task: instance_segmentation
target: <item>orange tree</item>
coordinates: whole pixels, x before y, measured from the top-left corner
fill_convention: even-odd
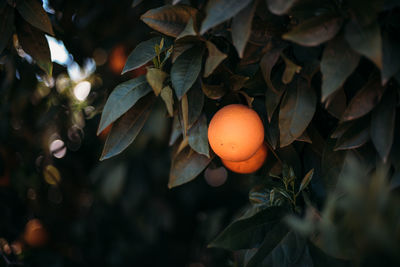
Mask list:
[[[147,66],[147,73],[133,79],[123,81],[109,95],[102,111],[97,134],[101,133],[110,126],[100,159],[104,160],[120,154],[135,140],[158,101],[164,103],[166,116],[171,117],[171,164],[168,187],[185,186],[208,168],[209,172],[222,163],[209,147],[207,135],[209,121],[219,109],[230,104],[243,104],[256,111],[264,124],[264,135],[268,150],[267,160],[261,169],[242,179],[252,179],[249,195],[250,204],[226,229],[210,242],[209,246],[235,251],[235,266],[374,266],[397,266],[400,261],[397,251],[400,247],[398,198],[396,189],[399,184],[400,145],[395,137],[400,134],[399,119],[396,115],[400,90],[400,10],[398,1],[324,0],[320,1],[300,0],[238,0],[178,1],[151,9],[141,15],[141,20],[151,29],[153,37],[140,42],[129,55],[122,74]],[[51,24],[41,7],[25,5],[36,1],[3,1],[0,7],[0,53],[9,43],[15,26],[20,45],[44,72],[51,75],[52,65],[44,33],[53,34]],[[148,1],[134,1],[133,6],[138,7]],[[255,140],[239,140],[245,143]]]

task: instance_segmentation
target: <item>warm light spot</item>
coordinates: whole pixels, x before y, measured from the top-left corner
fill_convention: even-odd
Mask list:
[[[52,165],[47,165],[44,170],[43,173],[44,178],[47,183],[51,185],[56,185],[60,183],[61,177],[61,176],[57,168]]]
[[[98,66],[104,65],[105,64],[107,60],[107,56],[108,56],[106,51],[105,50],[101,48],[98,48],[94,50],[93,54],[93,58]]]
[[[57,139],[53,141],[52,141],[49,148],[52,155],[57,158],[62,158],[65,156],[66,152],[66,148],[64,142],[61,140]]]
[[[73,92],[75,96],[79,101],[83,101],[86,99],[90,92],[91,88],[91,83],[87,81],[84,81],[80,82],[74,87]]]
[[[46,229],[45,229],[39,219],[33,219],[29,221],[28,222],[25,227],[24,238],[25,242],[30,246],[35,247],[43,246],[47,241],[48,237]]]

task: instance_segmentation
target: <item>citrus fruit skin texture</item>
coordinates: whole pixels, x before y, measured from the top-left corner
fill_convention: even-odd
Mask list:
[[[211,147],[216,154],[224,160],[233,161],[242,161],[250,158],[258,149],[264,141],[264,129],[262,121],[256,112],[246,106],[238,104],[231,104],[220,109],[213,117],[209,125],[208,132],[208,139]]]
[[[222,163],[230,170],[237,173],[244,174],[249,174],[254,172],[261,168],[261,167],[264,163],[267,156],[267,148],[265,144],[262,144],[262,145],[256,153],[250,158],[246,160],[239,162],[235,162],[222,159]]]

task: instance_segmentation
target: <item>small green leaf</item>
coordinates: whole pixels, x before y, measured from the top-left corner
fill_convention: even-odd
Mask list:
[[[161,7],[149,10],[141,16],[141,20],[153,29],[162,33],[169,36],[176,37],[184,30],[190,18],[196,17],[197,10],[189,6],[183,5],[166,5]]]
[[[271,79],[271,75],[272,69],[275,65],[279,58],[280,54],[282,50],[281,48],[276,48],[268,51],[262,58],[260,62],[260,65],[264,79],[268,87],[275,92],[278,92],[273,85]]]
[[[264,209],[252,216],[244,219],[237,220],[232,223],[210,243],[208,247],[215,247],[233,250],[253,248],[257,246],[257,244],[261,243],[266,233],[271,230],[269,228],[279,222],[286,213],[286,210],[282,207],[269,207]]]
[[[268,7],[271,12],[272,13],[276,15],[282,15],[287,13],[292,6],[296,1],[297,0],[266,0]]]
[[[341,27],[342,23],[342,18],[332,15],[323,14],[319,16],[309,19],[303,22],[299,25],[294,28],[289,32],[282,36],[283,39],[289,40],[304,46],[316,46],[329,40],[333,38],[339,31]]]
[[[380,104],[376,107],[372,113],[371,125],[370,130],[371,138],[375,147],[383,161],[386,162],[393,143],[394,137],[395,124],[396,106],[396,92],[392,89],[387,89],[381,100]]]
[[[381,99],[384,89],[381,85],[378,77],[373,76],[357,93],[351,100],[343,114],[342,121],[347,121],[356,119],[361,117],[365,115],[371,111]]]
[[[128,147],[134,140],[140,131],[143,127],[150,113],[152,104],[154,103],[154,95],[150,95],[142,99],[119,119],[114,123],[106,140],[100,160],[108,159],[120,153]]]
[[[375,63],[378,68],[382,70],[382,43],[379,25],[377,21],[367,26],[362,26],[356,20],[352,20],[348,22],[345,28],[345,37],[347,41],[354,50],[365,56]]]
[[[295,74],[296,73],[300,73],[301,69],[302,69],[301,67],[297,65],[292,61],[282,54],[281,55],[284,60],[286,66],[282,78],[282,82],[285,84],[287,84],[291,82]]]
[[[206,118],[203,114],[190,129],[188,133],[188,141],[191,148],[198,153],[207,156],[208,158],[210,157],[209,152],[208,137],[207,132],[208,134],[207,120]]]
[[[208,50],[208,56],[205,63],[204,72],[204,77],[208,77],[218,66],[227,56],[227,55],[221,52],[212,42],[208,41],[206,41],[206,45]]]
[[[307,83],[303,78],[298,78],[296,83],[288,88],[282,101],[279,114],[280,143],[281,147],[287,146],[297,139],[305,130],[313,117],[316,107],[316,97],[313,88],[308,87]]]
[[[19,13],[24,19],[26,21],[30,24],[38,29],[47,33],[53,36],[54,36],[52,25],[48,16],[40,3],[36,0],[24,0],[22,1],[18,1],[16,7]]]
[[[143,42],[138,45],[135,48],[128,57],[122,73],[123,74],[129,71],[134,70],[144,65],[153,59],[157,55],[154,47],[159,45],[162,39],[161,37],[155,37],[151,39]],[[162,52],[169,48],[172,44],[171,40],[167,38],[165,41],[164,45],[160,52]]]
[[[108,98],[103,110],[97,134],[100,134],[105,128],[116,120],[120,117],[132,107],[141,98],[153,90],[151,88],[147,82],[145,76],[141,76],[136,78],[120,84],[115,88]]]
[[[0,55],[2,52],[6,47],[9,42],[13,32],[14,22],[14,10],[8,5],[6,5],[0,9]]]
[[[181,151],[173,160],[171,165],[171,169],[169,179],[168,187],[172,188],[183,184],[189,182],[198,176],[207,166],[212,160],[203,155],[201,155],[193,151],[190,147],[187,147]]]
[[[248,40],[251,34],[252,22],[256,6],[257,5],[253,2],[237,14],[237,15],[233,17],[232,24],[231,29],[232,27],[232,40],[235,47],[238,53],[240,58],[243,58],[243,54]]]
[[[51,56],[49,46],[46,38],[44,33],[22,20],[17,23],[17,29],[18,39],[21,46],[23,50],[27,53],[35,60],[37,65],[50,76],[52,75],[52,70],[53,66],[51,60]]]
[[[336,151],[341,150],[345,150],[357,148],[363,145],[368,141],[369,137],[369,117],[363,117],[363,118],[356,120],[350,124],[349,128],[345,131],[343,135],[337,140],[336,145],[334,150]]]
[[[230,0],[211,0],[207,2],[206,11],[206,16],[202,24],[201,30],[201,34],[204,34],[208,30],[213,27],[231,18],[237,14],[243,9],[250,4],[251,0],[232,1]]]
[[[185,93],[190,89],[195,82],[201,70],[202,62],[203,49],[195,47],[186,51],[180,56],[176,60],[171,69],[171,81],[177,97],[178,97],[179,101]]]
[[[168,74],[159,69],[155,68],[148,68],[147,70],[146,77],[147,81],[152,88],[156,96],[157,96],[160,94],[163,87],[164,80],[167,78]]]
[[[172,88],[171,90],[170,86],[166,86],[161,90],[161,94],[160,94],[166,106],[169,116],[173,117],[173,111],[174,113],[173,107],[174,101]]]
[[[300,185],[299,191],[297,192],[300,192],[304,190],[308,185],[310,182],[312,178],[314,173],[314,169],[311,169],[304,177]]]
[[[336,38],[330,41],[329,41],[323,52],[321,63],[322,81],[322,101],[324,102],[327,98],[329,96],[341,87],[349,76],[353,73],[357,66],[359,62],[360,56],[351,49],[345,41],[341,38]]]

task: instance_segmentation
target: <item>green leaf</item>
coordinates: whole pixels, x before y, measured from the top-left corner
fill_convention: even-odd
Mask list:
[[[265,97],[265,103],[267,112],[268,120],[270,123],[272,118],[272,117],[281,100],[282,96],[285,91],[284,90],[276,92],[275,92],[269,87],[266,88]]]
[[[195,25],[193,19],[194,18],[190,18],[187,23],[183,31],[177,36],[176,40],[178,40],[184,37],[191,36],[196,36],[198,31],[195,27]]]
[[[190,128],[196,121],[199,117],[201,115],[204,104],[204,95],[199,85],[197,84],[194,86],[188,91],[187,96],[189,109],[188,112],[188,127]]]
[[[238,53],[240,58],[243,58],[243,54],[248,40],[251,34],[252,22],[254,15],[256,5],[253,1],[252,3],[242,10],[237,15],[233,17],[231,28],[232,28],[232,40],[235,47]]]
[[[20,15],[30,24],[38,29],[47,33],[53,36],[54,36],[54,34],[51,22],[41,4],[36,0],[24,0],[22,1],[18,1],[16,7]]]
[[[151,111],[151,107],[154,102],[154,95],[150,95],[138,101],[136,105],[134,106],[119,119],[113,124],[109,134],[106,140],[100,160],[107,159],[119,154],[129,146],[134,140],[140,131],[143,127]]]
[[[127,61],[121,74],[123,74],[129,71],[134,70],[144,65],[153,59],[157,55],[154,47],[160,44],[162,37],[155,37],[151,39],[143,42],[138,45],[135,48],[130,54],[127,59]],[[167,38],[164,41],[164,45],[160,52],[162,52],[169,48],[172,44],[171,40]]]
[[[329,40],[333,38],[339,31],[341,27],[342,23],[342,18],[332,15],[323,14],[319,16],[309,19],[303,22],[299,25],[295,27],[289,32],[282,36],[283,39],[289,40],[304,46],[316,46]]]
[[[278,147],[279,137],[280,136],[279,129],[279,124],[278,113],[274,113],[271,119],[271,121],[266,121],[265,124],[265,132],[266,138],[268,142],[274,150]]]
[[[201,34],[204,34],[208,30],[213,27],[231,18],[237,14],[243,9],[250,4],[251,0],[232,1],[230,0],[211,0],[207,2],[206,11],[206,16],[202,24],[201,30]]]
[[[282,50],[281,48],[276,48],[268,51],[262,58],[260,62],[260,65],[264,79],[268,87],[273,90],[273,91],[278,92],[273,85],[271,79],[271,75],[272,69],[275,65],[279,58],[280,54]]]
[[[314,173],[314,169],[311,169],[304,177],[300,185],[300,187],[298,192],[300,192],[306,188],[310,182],[312,178]]]
[[[52,75],[52,71],[53,65],[52,66],[50,51],[48,43],[43,32],[33,27],[29,24],[22,20],[17,23],[17,29],[18,39],[21,46],[23,50],[27,53],[35,60],[37,65],[50,76]]]
[[[359,62],[360,56],[352,50],[346,42],[341,38],[336,38],[330,41],[329,41],[325,48],[323,53],[321,62],[322,82],[322,100],[323,102],[331,95],[342,86],[348,77],[353,73],[357,66]]]
[[[178,57],[188,50],[194,46],[194,43],[192,42],[188,42],[184,39],[183,39],[175,41],[173,49],[172,58],[171,56],[172,63],[174,63]]]
[[[266,0],[268,7],[271,12],[272,13],[276,15],[282,15],[287,13],[292,6],[296,1],[297,0]]]
[[[279,114],[280,143],[281,147],[287,146],[297,139],[305,130],[313,117],[316,106],[316,98],[314,90],[308,86],[307,82],[303,78],[298,78],[296,83],[288,88],[282,101]]]
[[[188,133],[188,141],[191,148],[198,153],[207,156],[209,159],[210,155],[209,155],[208,134],[207,119],[203,114],[190,129]]]
[[[382,83],[384,84],[394,75],[400,70],[400,42],[397,37],[391,35],[387,32],[384,32],[382,37],[383,53],[383,64],[381,73],[382,75]]]
[[[351,100],[349,104],[343,114],[342,121],[347,121],[356,119],[361,117],[365,115],[371,111],[379,102],[382,96],[384,89],[381,85],[378,77],[374,76],[361,88]]]
[[[202,90],[205,95],[209,98],[215,100],[219,99],[225,95],[228,91],[228,90],[223,84],[219,85],[207,85],[203,83],[202,84]]]
[[[295,74],[296,73],[300,73],[301,69],[302,69],[301,67],[297,65],[292,61],[282,54],[281,55],[284,60],[285,64],[285,69],[282,78],[282,82],[285,84],[287,84],[291,82]]]
[[[182,130],[178,115],[176,114],[173,119],[172,128],[170,137],[169,142],[169,146],[172,146],[176,141],[182,134]]]
[[[369,118],[367,117],[363,117],[363,118],[356,120],[350,124],[349,128],[345,131],[341,137],[337,140],[336,145],[334,151],[340,150],[345,150],[357,148],[363,145],[368,141],[369,137]]]
[[[120,84],[115,88],[108,98],[103,110],[97,134],[100,134],[105,128],[116,120],[120,117],[132,107],[138,100],[152,91],[151,87],[148,84],[145,76],[141,76],[136,78]]]
[[[168,74],[159,69],[155,68],[148,68],[147,70],[146,77],[147,81],[152,88],[156,96],[158,96],[163,88],[163,84],[165,79],[167,78]]]
[[[372,113],[371,125],[370,130],[371,138],[375,147],[383,161],[386,162],[393,143],[395,126],[396,105],[397,99],[396,92],[392,89],[387,89],[386,93],[384,94],[380,103],[374,110]]]
[[[352,49],[365,56],[375,63],[378,68],[382,70],[382,43],[379,25],[377,21],[367,26],[361,26],[356,20],[352,20],[348,22],[345,28],[345,37],[347,41],[350,45]]]
[[[195,82],[201,70],[202,62],[203,49],[195,47],[186,51],[180,56],[176,60],[171,69],[171,81],[177,97],[181,99],[184,94],[190,89]]]
[[[203,155],[201,155],[193,151],[190,147],[187,147],[181,151],[173,160],[171,165],[171,169],[169,179],[168,187],[171,188],[181,185],[190,181],[197,177],[207,166],[212,160]]]
[[[174,113],[173,107],[174,101],[172,88],[171,90],[170,86],[166,86],[161,90],[161,94],[160,94],[166,106],[169,116],[173,117],[173,111]]]
[[[221,52],[212,42],[208,41],[206,41],[206,45],[208,50],[208,56],[205,63],[204,72],[204,77],[208,77],[218,66],[227,56],[227,55]]]
[[[197,10],[189,6],[183,5],[166,5],[161,7],[149,10],[141,16],[141,20],[153,29],[162,33],[169,36],[176,37],[184,30],[190,18],[194,18],[196,16]]]
[[[266,234],[272,226],[279,222],[286,213],[286,210],[282,207],[269,207],[264,209],[252,216],[244,219],[237,220],[232,223],[210,243],[208,247],[215,247],[233,250],[253,248],[262,242]]]
[[[0,9],[0,54],[1,54],[8,44],[13,32],[14,22],[14,11],[9,5],[5,5],[4,7]]]

